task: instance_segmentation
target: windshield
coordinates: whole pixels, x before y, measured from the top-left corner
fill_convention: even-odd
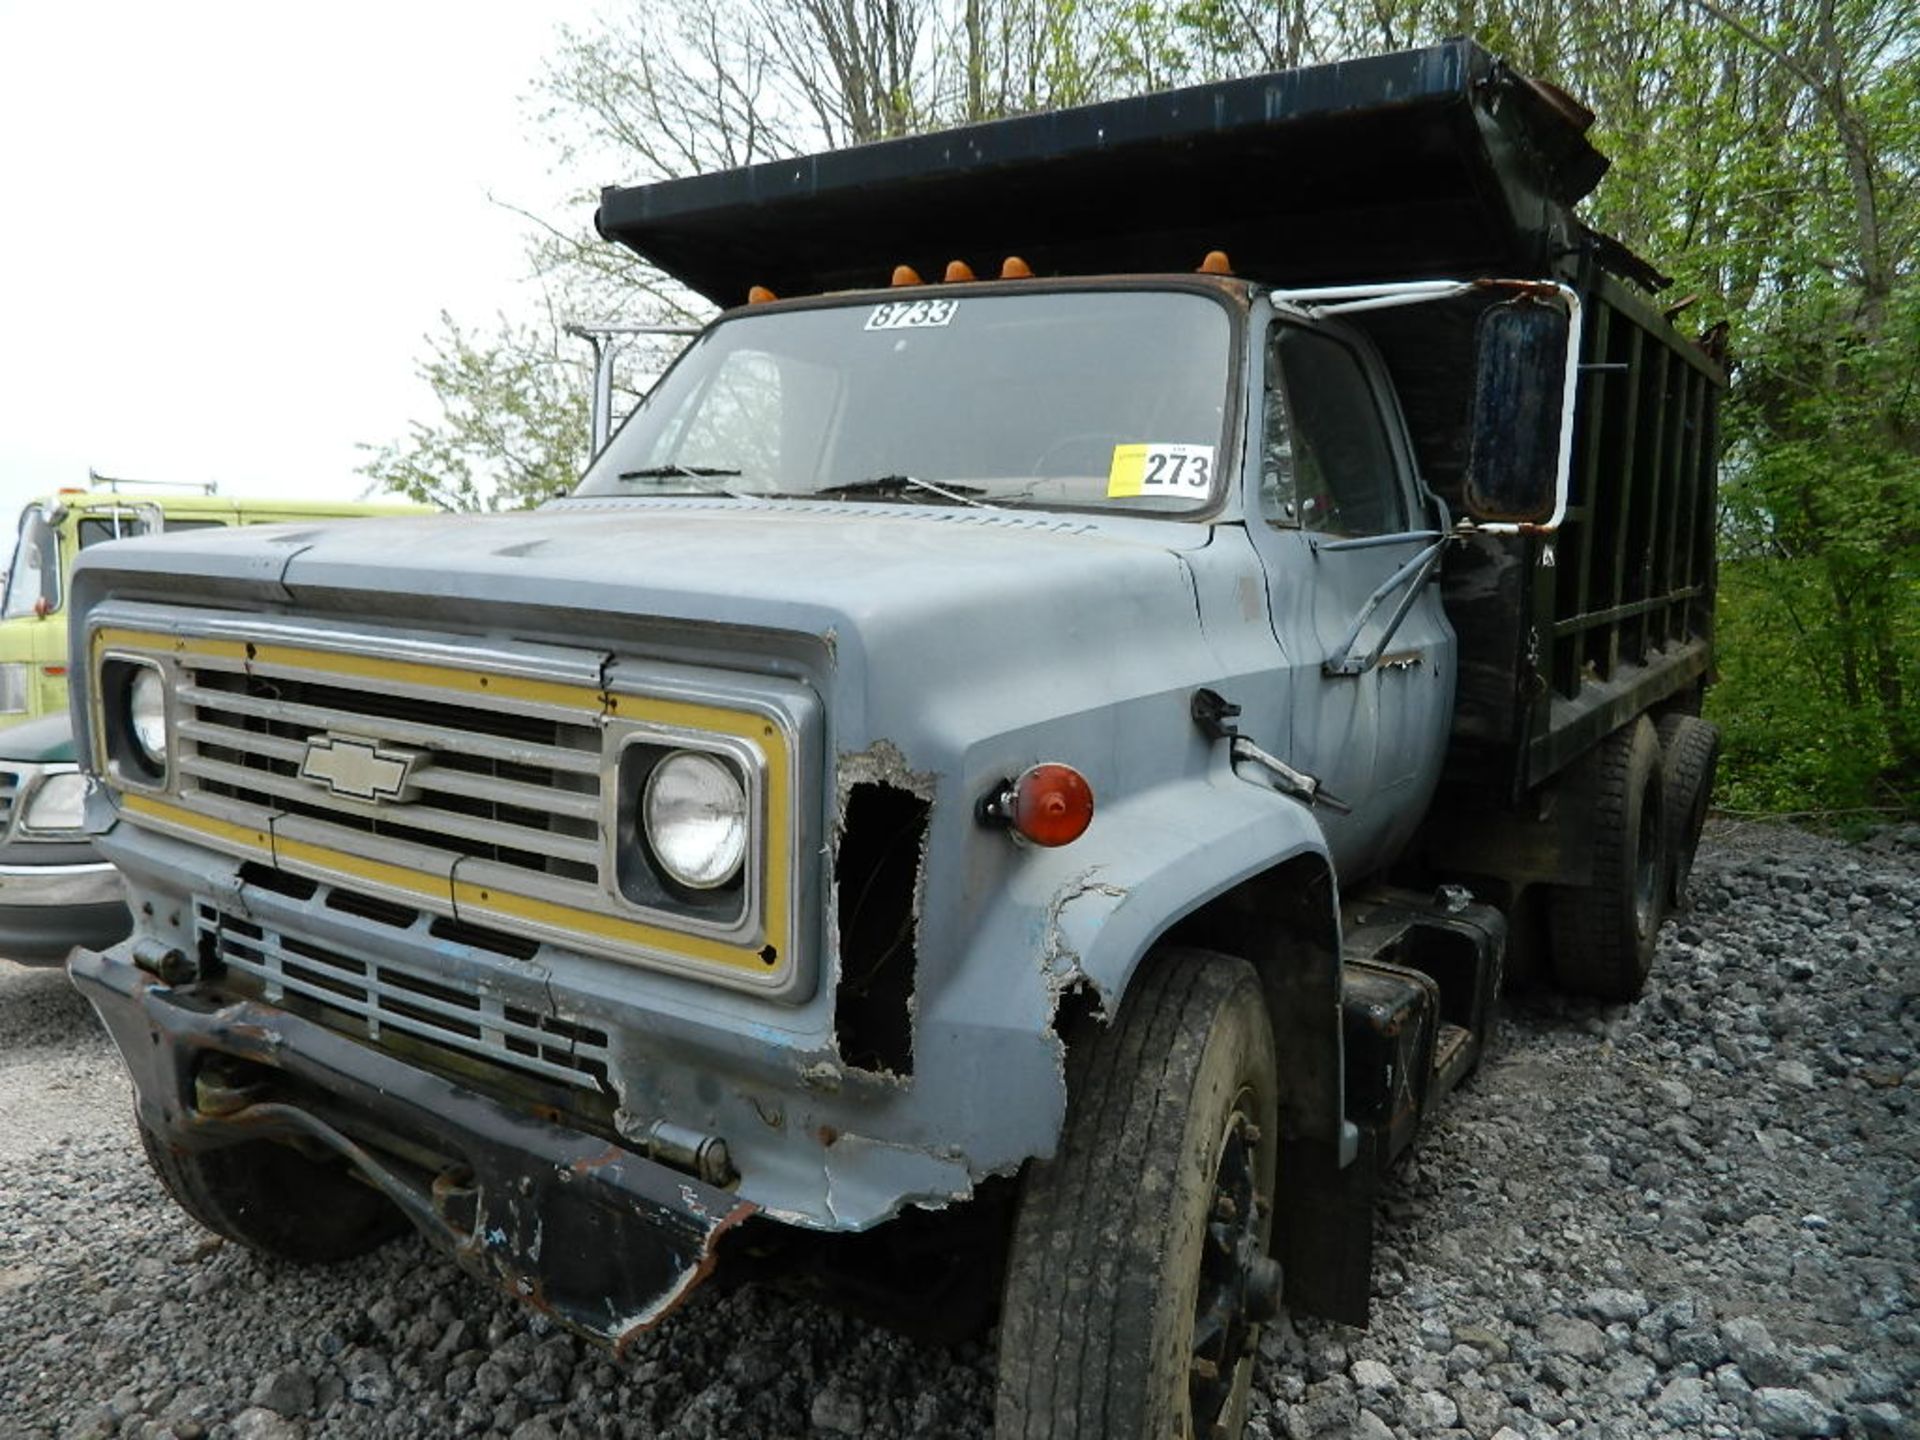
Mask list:
[[[1182,512],[1206,507],[1213,496],[1227,404],[1233,328],[1227,307],[1197,292],[1126,290],[957,295],[738,315],[696,341],[614,437],[576,492],[583,495],[716,493]]]
[[[47,522],[42,508],[36,505],[27,508],[22,515],[17,543],[9,570],[0,615],[8,619],[35,614],[39,602],[44,601],[46,610],[57,609],[60,601],[57,533]]]

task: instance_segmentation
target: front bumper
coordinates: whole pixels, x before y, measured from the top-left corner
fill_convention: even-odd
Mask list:
[[[620,1347],[677,1305],[712,1269],[718,1237],[754,1212],[755,1206],[622,1147],[507,1106],[269,1005],[220,997],[197,986],[169,987],[135,966],[125,945],[104,953],[82,949],[69,962],[73,979],[109,1028],[135,1082],[141,1119],[163,1140],[187,1150],[256,1139],[299,1140],[336,1152],[395,1203],[419,1229],[466,1266],[573,1329]]]
[[[99,949],[115,944],[129,933],[131,924],[124,883],[117,869],[104,861],[75,864],[0,865],[0,956],[25,964],[58,964],[77,946]]]

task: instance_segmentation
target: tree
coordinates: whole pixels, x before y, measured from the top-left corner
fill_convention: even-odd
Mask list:
[[[557,353],[555,337],[501,320],[490,339],[474,339],[443,311],[440,334],[425,337],[430,353],[417,371],[438,395],[442,412],[436,424],[413,422],[406,440],[376,448],[361,471],[390,491],[450,509],[502,509],[533,505],[571,490],[587,458],[588,425],[582,367]]]

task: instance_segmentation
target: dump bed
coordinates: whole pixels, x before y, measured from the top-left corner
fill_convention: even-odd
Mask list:
[[[1191,271],[1209,249],[1226,249],[1240,273],[1282,284],[1447,274],[1543,273],[1557,253],[1592,243],[1571,208],[1603,175],[1607,163],[1584,138],[1591,116],[1562,93],[1523,78],[1476,43],[1460,39],[1427,48],[1106,102],[639,187],[605,189],[596,220],[602,235],[628,246],[716,304],[742,304],[756,283],[785,296],[883,284],[902,262],[933,278],[958,257],[985,275],[1016,253],[1040,275]]]

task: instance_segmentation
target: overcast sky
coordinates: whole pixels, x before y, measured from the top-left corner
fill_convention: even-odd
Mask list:
[[[483,6],[439,0],[335,0],[324,7],[254,3],[0,0],[0,520],[9,530],[23,500],[101,474],[218,483],[222,493],[352,498],[365,488],[355,443],[390,441],[435,407],[413,372],[442,308],[472,323],[525,306],[522,223],[489,195],[548,212],[570,182],[594,185],[622,176],[552,176],[522,103],[560,22],[590,23],[590,0],[527,0]]]

